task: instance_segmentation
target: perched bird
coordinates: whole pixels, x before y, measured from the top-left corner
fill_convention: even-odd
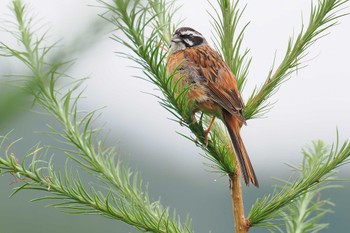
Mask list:
[[[237,87],[235,76],[219,54],[209,46],[202,34],[191,28],[187,27],[181,27],[175,31],[171,40],[170,53],[167,63],[167,69],[170,75],[177,72],[173,78],[178,79],[181,77],[181,82],[189,84],[189,90],[187,95],[191,103],[194,104],[194,114],[199,111],[203,112],[209,115],[213,116],[212,120],[208,128],[205,132],[206,140],[211,126],[216,116],[223,121],[227,128],[230,136],[235,153],[238,159],[245,183],[249,185],[250,182],[257,187],[260,186],[240,135],[240,130],[245,121],[242,112],[244,105],[242,98]]]

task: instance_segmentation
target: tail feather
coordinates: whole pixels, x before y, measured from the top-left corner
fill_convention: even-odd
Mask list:
[[[247,186],[251,182],[254,186],[259,187],[259,184],[253,168],[246,150],[241,137],[240,134],[240,127],[241,125],[238,118],[234,116],[230,113],[226,111],[223,111],[223,118],[228,130],[233,146],[236,155],[238,159],[243,176],[244,180]]]

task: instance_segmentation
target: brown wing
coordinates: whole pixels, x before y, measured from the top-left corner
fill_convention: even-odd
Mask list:
[[[198,73],[202,78],[198,79],[201,85],[206,87],[208,94],[213,101],[232,114],[238,116],[244,122],[242,114],[242,110],[244,106],[241,96],[238,90],[235,78],[233,74],[230,69],[218,53],[209,46],[206,45],[194,48],[193,47],[193,51],[189,51],[188,55],[191,61],[198,64],[196,64],[199,68]]]

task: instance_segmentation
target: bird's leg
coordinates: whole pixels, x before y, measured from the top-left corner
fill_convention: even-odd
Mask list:
[[[192,118],[192,122],[197,122],[196,115],[195,117],[196,111],[197,110],[193,110],[191,118]],[[198,144],[198,138],[196,137],[194,141],[196,144],[197,146]]]
[[[208,142],[209,142],[208,136],[210,132],[212,126],[215,120],[215,116],[214,115],[211,119],[207,129],[205,130],[204,130],[203,134],[204,132],[204,141],[206,146],[208,146]],[[192,117],[192,121],[194,122],[198,121],[197,120],[195,116],[196,111],[193,111]],[[196,144],[198,142],[198,138],[196,138],[195,140]]]
[[[215,116],[214,115],[211,119],[211,120],[207,129],[205,130],[204,131],[204,141],[207,147],[208,145],[208,136],[210,132],[212,126],[215,120]]]

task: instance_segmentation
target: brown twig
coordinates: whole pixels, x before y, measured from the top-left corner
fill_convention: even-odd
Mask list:
[[[240,169],[238,165],[236,157],[234,159],[236,165],[236,169],[235,173],[231,174],[229,174],[229,178],[231,195],[232,208],[233,212],[233,217],[235,228],[235,233],[247,233],[251,225],[250,225],[249,221],[245,218],[244,211],[243,197],[242,192],[242,188],[240,180]]]

